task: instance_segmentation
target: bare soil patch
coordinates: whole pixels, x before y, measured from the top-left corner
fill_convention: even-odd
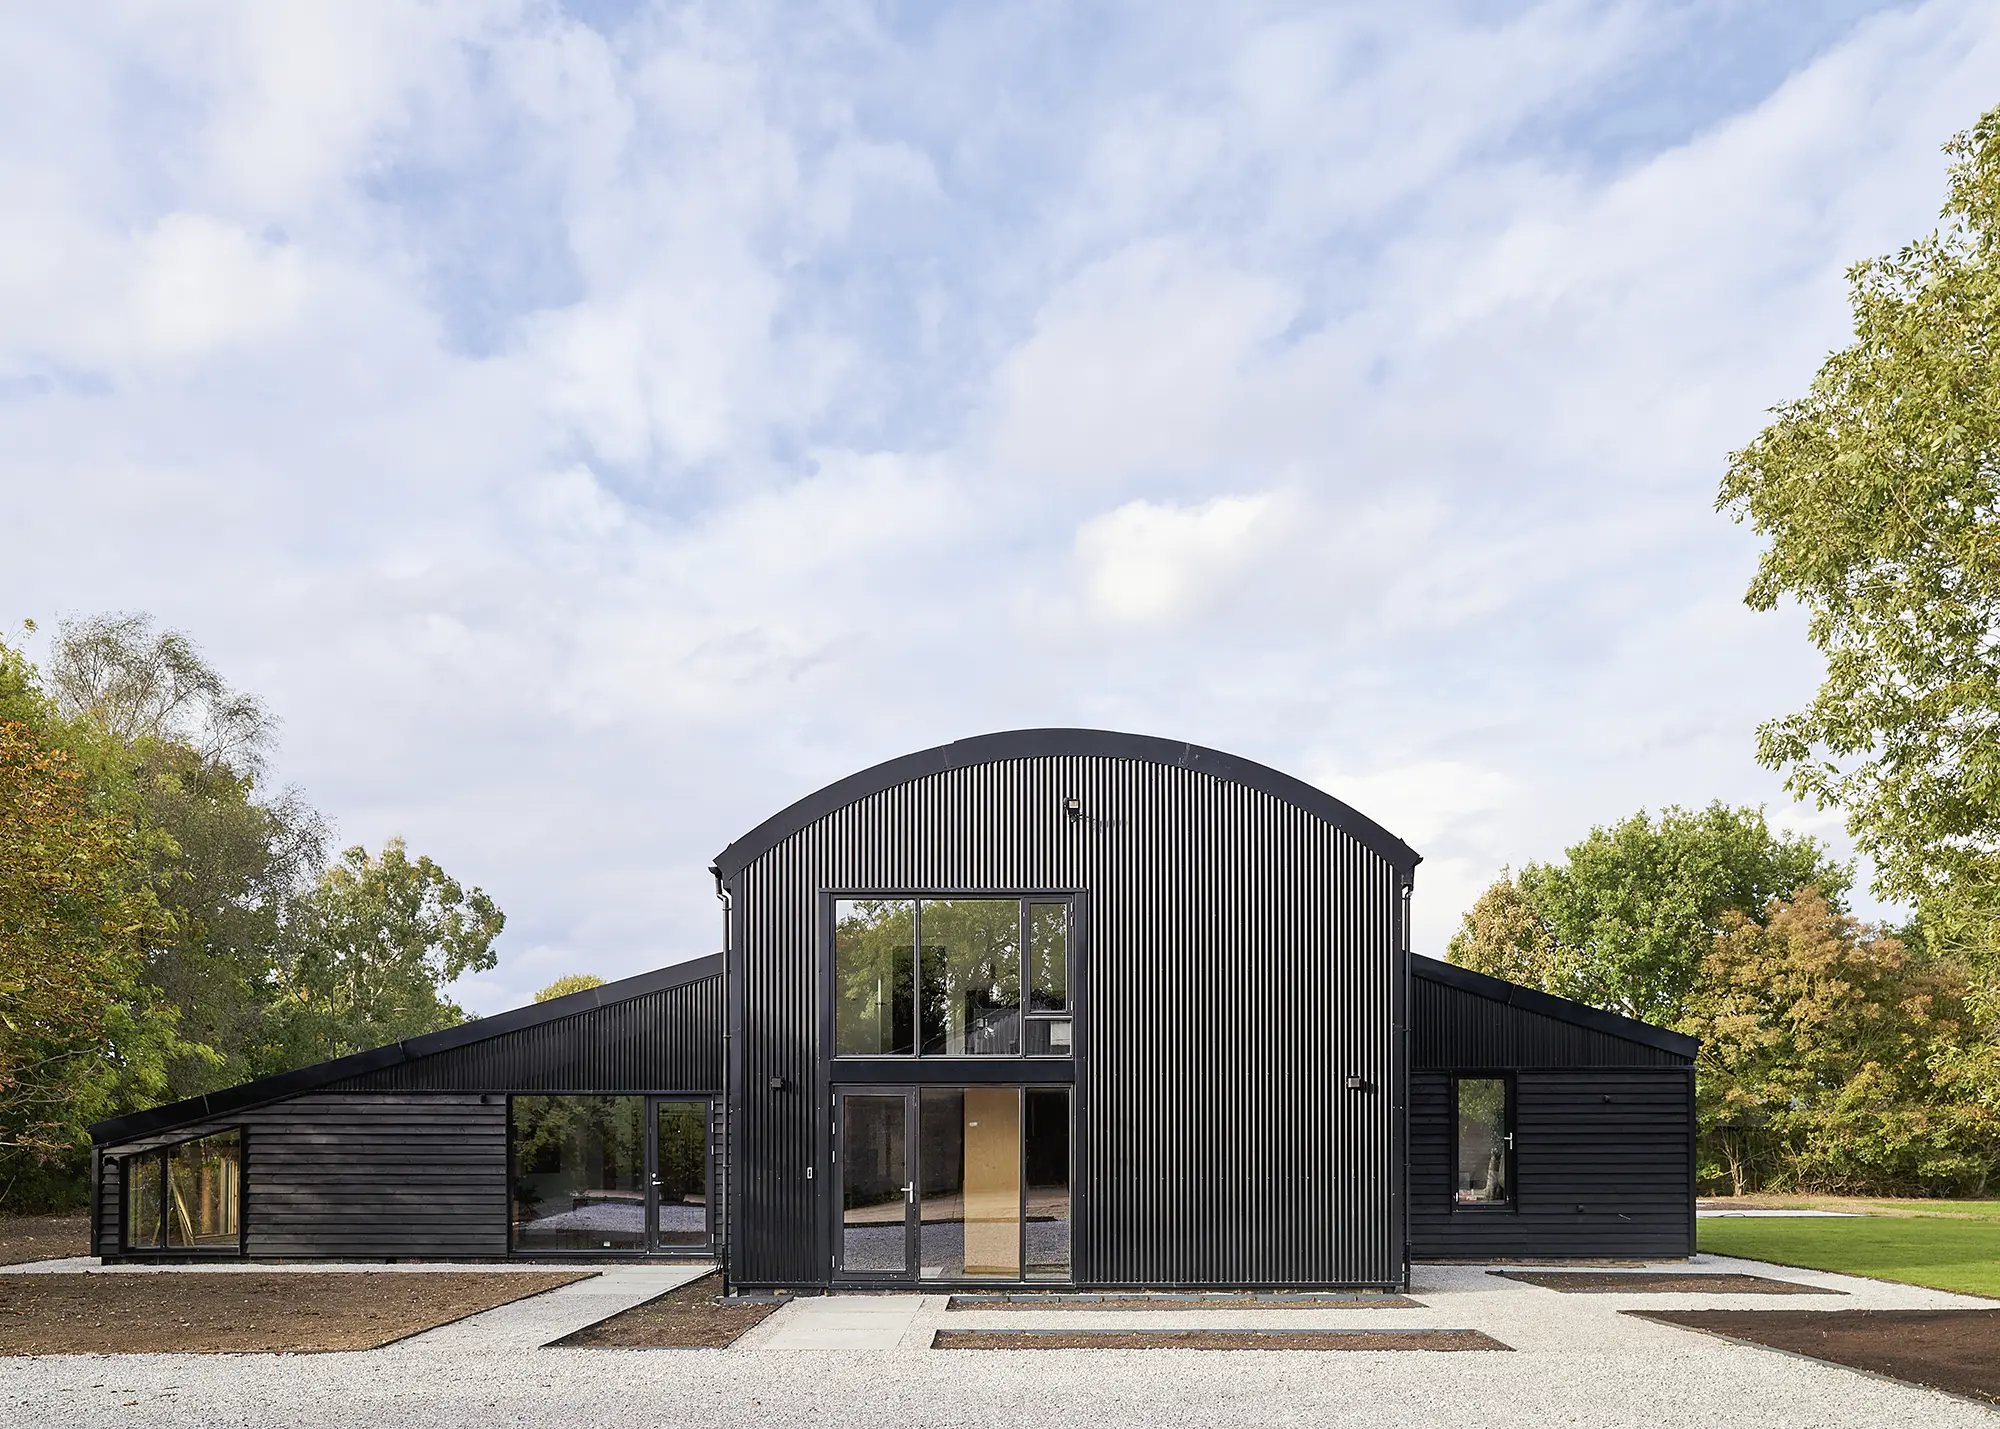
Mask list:
[[[954,1295],[947,1301],[946,1311],[1156,1311],[1278,1309],[1390,1309],[1423,1308],[1420,1302],[1403,1296],[1383,1293],[1323,1294],[1300,1293],[1296,1294],[1130,1295]]]
[[[43,1260],[90,1255],[88,1215],[84,1212],[59,1214],[0,1217],[0,1265],[22,1264]]]
[[[1507,1351],[1512,1348],[1476,1330],[1411,1331],[1358,1331],[1290,1330],[1166,1331],[1120,1330],[1092,1331],[940,1331],[934,1334],[931,1348],[987,1350],[1132,1349],[1305,1351]]]
[[[583,1329],[553,1343],[557,1347],[632,1348],[724,1348],[780,1308],[783,1302],[750,1302],[721,1300],[717,1293],[721,1287],[720,1276],[711,1274]]]
[[[1741,1310],[1623,1311],[1635,1317],[1709,1332],[1731,1339],[1803,1355],[1992,1404],[2000,1404],[2000,1310],[1936,1310],[1750,1311]]]
[[[217,1272],[0,1275],[0,1355],[304,1352],[365,1350],[589,1277],[593,1272]]]
[[[1505,1270],[1488,1272],[1496,1276],[1566,1293],[1686,1293],[1691,1294],[1842,1295],[1846,1292],[1742,1273],[1661,1272],[1651,1273],[1545,1272]]]

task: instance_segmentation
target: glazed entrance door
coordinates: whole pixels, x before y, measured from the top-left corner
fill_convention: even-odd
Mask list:
[[[652,1104],[653,1151],[650,1201],[651,1250],[666,1254],[706,1254],[712,1247],[708,1137],[709,1102],[703,1099],[654,1098]]]
[[[837,1260],[839,1278],[848,1281],[903,1281],[915,1279],[916,1191],[912,1150],[913,1095],[908,1090],[839,1092],[834,1155],[839,1190]]]

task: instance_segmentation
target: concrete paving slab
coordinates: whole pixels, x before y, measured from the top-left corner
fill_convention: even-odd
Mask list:
[[[670,1266],[612,1267],[586,1280],[523,1299],[413,1337],[402,1344],[428,1351],[469,1354],[532,1350],[678,1288],[714,1271],[715,1264],[705,1262]]]
[[[863,1350],[897,1350],[929,1300],[943,1301],[946,1297],[891,1295],[831,1295],[803,1298],[786,1306],[758,1327],[754,1342],[747,1336],[740,1343],[746,1348],[785,1350],[818,1349]]]

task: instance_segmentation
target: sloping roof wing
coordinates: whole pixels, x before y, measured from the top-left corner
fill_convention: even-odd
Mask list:
[[[791,836],[834,811],[865,798],[918,779],[963,768],[1007,760],[1057,756],[1094,756],[1154,762],[1200,771],[1259,790],[1317,816],[1345,832],[1408,876],[1421,860],[1402,840],[1336,797],[1300,779],[1242,757],[1180,741],[1104,730],[1052,728],[1009,731],[972,737],[888,760],[825,786],[773,815],[724,849],[711,866],[718,877],[728,880]]]
[[[447,1029],[244,1083],[227,1089],[101,1121],[89,1127],[94,1143],[102,1145],[153,1135],[177,1126],[214,1119],[333,1085],[353,1077],[693,982],[723,972],[723,956],[717,953],[461,1024]]]
[[[1422,955],[1413,955],[1410,961],[1413,975],[1502,1003],[1639,1044],[1649,1046],[1692,1061],[1699,1051],[1700,1039]]]

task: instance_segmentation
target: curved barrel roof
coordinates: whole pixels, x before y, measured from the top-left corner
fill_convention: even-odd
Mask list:
[[[763,822],[720,852],[711,868],[725,881],[799,831],[841,807],[909,782],[953,770],[1007,760],[1057,756],[1093,756],[1159,763],[1200,771],[1259,790],[1314,815],[1342,830],[1408,876],[1421,857],[1387,830],[1347,804],[1313,785],[1254,761],[1198,745],[1156,737],[1092,729],[1049,728],[1009,731],[972,737],[891,759],[843,778],[799,800]]]

